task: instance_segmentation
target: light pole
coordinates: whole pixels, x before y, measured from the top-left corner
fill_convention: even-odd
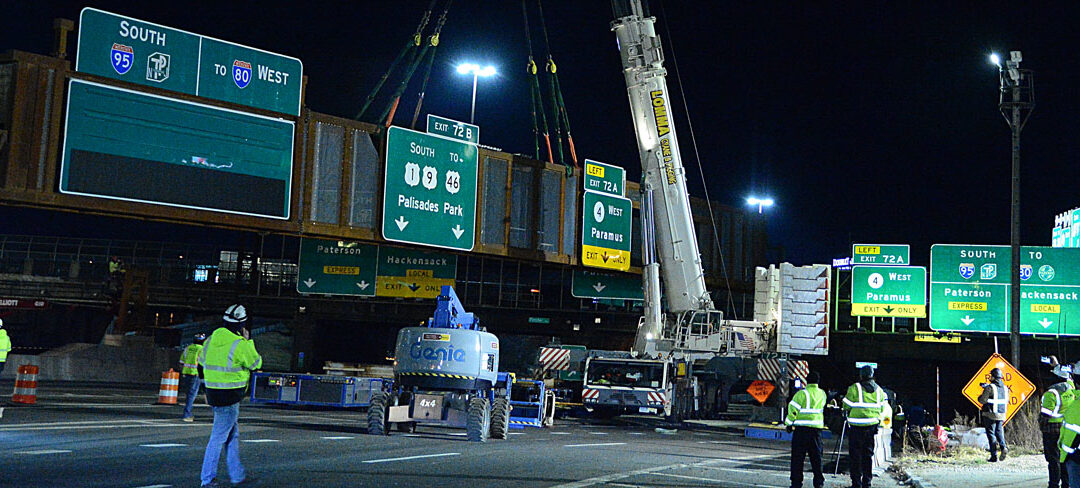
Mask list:
[[[1013,366],[1019,368],[1020,354],[1020,300],[1021,294],[1020,281],[1020,134],[1030,115],[1034,105],[1033,76],[1031,70],[1022,70],[1018,67],[1023,58],[1020,51],[1012,51],[1004,67],[1000,58],[996,53],[990,55],[990,61],[999,68],[999,110],[1005,118],[1011,130],[1011,153],[1012,157],[1011,190],[1011,264],[1010,331],[1011,357]]]
[[[483,67],[473,63],[463,63],[457,66],[457,72],[461,74],[473,74],[472,95],[472,99],[470,117],[470,124],[474,124],[477,83],[478,77],[488,77],[496,74],[496,69],[490,65]]]
[[[753,196],[746,199],[747,204],[753,206],[757,206],[758,211],[759,215],[763,213],[763,208],[770,207],[774,205],[774,200],[771,198],[758,198]]]

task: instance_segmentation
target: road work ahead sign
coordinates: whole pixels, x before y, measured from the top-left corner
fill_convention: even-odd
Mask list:
[[[995,368],[1001,368],[1004,384],[1008,387],[1010,395],[1007,411],[1006,423],[1008,422],[1035,390],[1035,386],[1002,356],[995,352],[969,381],[962,391],[963,395],[981,410],[983,405],[977,401],[983,390],[981,385],[991,381],[991,371]]]

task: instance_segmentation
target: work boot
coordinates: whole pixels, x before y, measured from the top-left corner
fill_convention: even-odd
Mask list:
[[[998,461],[998,459],[994,452],[991,452],[991,456],[988,460],[988,462],[993,463]]]
[[[1006,454],[1008,450],[1006,447],[1002,447],[1000,450],[1000,460],[1002,460],[1002,461],[1006,459]]]

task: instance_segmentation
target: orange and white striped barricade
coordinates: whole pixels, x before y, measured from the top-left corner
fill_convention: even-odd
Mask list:
[[[37,378],[39,371],[38,366],[34,365],[21,365],[18,369],[12,400],[13,403],[28,404],[36,404],[36,399]]]
[[[177,401],[179,385],[179,373],[170,368],[168,371],[162,373],[162,375],[157,404],[163,404],[176,405]]]

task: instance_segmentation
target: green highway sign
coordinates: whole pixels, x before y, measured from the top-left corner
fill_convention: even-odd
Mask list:
[[[1021,334],[1080,335],[1080,248],[1059,248],[1026,246],[1021,248]]]
[[[528,319],[528,323],[531,324],[550,324],[550,318],[544,317],[529,317]]]
[[[852,273],[852,315],[857,316],[926,318],[926,271],[925,267],[901,266],[854,266]]]
[[[595,191],[615,195],[621,197],[625,196],[626,176],[623,168],[587,159],[585,161],[584,186],[585,190]]]
[[[76,63],[76,71],[118,80],[175,91],[292,115],[299,115],[303,67],[298,59],[87,7],[80,14]]]
[[[376,283],[378,296],[413,298],[435,298],[440,294],[442,285],[455,286],[457,267],[457,256],[448,254],[384,246],[380,246]]]
[[[462,122],[430,114],[427,114],[427,133],[438,135],[461,140],[475,144],[479,144],[479,126]]]
[[[624,271],[629,270],[630,260],[632,221],[632,203],[629,199],[604,193],[586,190],[583,196],[582,265]]]
[[[301,293],[365,296],[374,296],[376,288],[376,272],[379,250],[378,246],[349,241],[301,238],[296,289]]]
[[[289,219],[293,155],[294,122],[231,110],[73,79],[69,84],[59,189],[63,193],[281,219]]]
[[[382,221],[382,234],[386,240],[469,251],[474,247],[476,210],[478,152],[475,144],[390,126],[387,136]]]
[[[639,300],[644,300],[643,284],[641,275],[603,272],[575,269],[572,276],[572,296],[579,298]]]
[[[896,245],[868,244],[854,244],[852,248],[852,265],[906,265],[910,263],[910,246],[906,244]]]
[[[930,285],[930,315],[929,324],[932,330],[944,331],[1008,332],[1009,312],[1009,287],[1011,260],[1010,246],[955,245],[935,244],[931,248]]]

